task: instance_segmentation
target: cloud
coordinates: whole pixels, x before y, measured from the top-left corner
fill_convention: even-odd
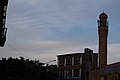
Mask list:
[[[10,0],[9,3],[7,15],[7,20],[6,27],[8,27],[7,39],[7,43],[11,45],[19,50],[27,56],[31,58],[35,58],[40,59],[46,61],[49,59],[55,58],[57,54],[65,53],[80,52],[78,51],[83,52],[84,47],[88,47],[93,48],[94,51],[97,52],[97,42],[98,38],[97,34],[97,24],[96,22],[98,18],[98,16],[104,9],[107,14],[108,14],[110,22],[109,27],[109,44],[113,46],[110,47],[109,58],[109,63],[115,61],[119,59],[116,55],[120,54],[116,54],[113,59],[110,57],[114,54],[111,53],[116,53],[113,51],[118,51],[119,46],[114,43],[120,43],[119,36],[120,29],[119,28],[120,24],[119,21],[119,17],[118,17],[120,12],[118,9],[119,5],[119,1],[117,0],[115,1],[111,0],[107,1],[103,0],[90,0],[92,1],[84,0],[28,0]],[[19,52],[15,51],[16,50],[11,49],[11,47],[6,44],[6,47],[2,48],[1,49],[1,56],[12,56],[16,57],[20,55]]]
[[[31,42],[27,42],[23,43],[25,42],[19,44],[19,43],[14,45],[10,44],[7,43],[5,47],[6,48],[2,48],[0,49],[1,51],[1,57],[11,57],[9,56],[16,57],[23,56],[27,58],[33,59],[37,59],[43,62],[46,62],[53,59],[57,59],[56,58],[57,55],[66,54],[77,53],[75,52],[79,53],[78,52],[82,53],[84,52],[84,48],[88,48],[92,49],[96,54],[98,51],[97,47],[98,48],[96,45],[90,45],[78,44],[73,42],[67,41],[29,41]],[[119,61],[119,56],[120,58],[119,52],[120,44],[109,44],[108,47],[108,63],[111,64],[109,63],[114,63]]]
[[[108,63],[112,63],[119,62],[120,60],[119,61],[120,56],[119,52],[120,44],[110,44],[108,48]]]
[[[38,59],[42,61],[46,61],[50,59],[50,60],[56,58],[56,55],[63,53],[68,53],[80,51],[82,49],[82,45],[81,43],[81,47],[78,48],[79,44],[78,46],[77,43],[73,43],[68,41],[27,41],[29,42],[25,42],[14,44],[15,45],[8,43],[6,44],[5,48],[2,48],[1,51],[1,57],[11,57],[9,56],[16,57],[23,56],[32,59]]]

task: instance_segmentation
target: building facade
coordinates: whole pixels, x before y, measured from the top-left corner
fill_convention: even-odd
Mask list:
[[[59,75],[60,80],[81,80],[83,78],[83,80],[86,76],[85,75],[87,71],[89,74],[89,70],[90,70],[97,67],[97,61],[98,55],[97,53],[93,53],[93,51],[87,48],[84,50],[84,53],[74,53],[70,54],[58,55],[57,58],[58,56],[58,61]],[[90,66],[90,68],[87,67]],[[81,77],[82,76],[83,76],[85,77]]]

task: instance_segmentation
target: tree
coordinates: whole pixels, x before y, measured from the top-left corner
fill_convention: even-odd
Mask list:
[[[39,62],[39,60],[33,60],[25,59],[24,57],[20,57],[20,59],[16,58],[9,57],[8,59],[4,58],[3,57],[1,61],[0,59],[0,71],[1,77],[0,79],[3,80],[56,80],[57,78],[57,74],[58,76],[57,71],[57,66],[55,65],[44,66],[44,63]]]

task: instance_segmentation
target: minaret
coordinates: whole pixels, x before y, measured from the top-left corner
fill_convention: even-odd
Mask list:
[[[98,25],[98,29],[99,39],[99,67],[103,67],[107,65],[107,42],[108,28],[107,15],[107,14],[103,12],[99,15]]]

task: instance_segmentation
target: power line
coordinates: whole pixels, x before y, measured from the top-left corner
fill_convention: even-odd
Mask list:
[[[20,51],[18,49],[7,43],[6,42],[7,45],[20,54],[26,58],[29,58],[25,55]]]

